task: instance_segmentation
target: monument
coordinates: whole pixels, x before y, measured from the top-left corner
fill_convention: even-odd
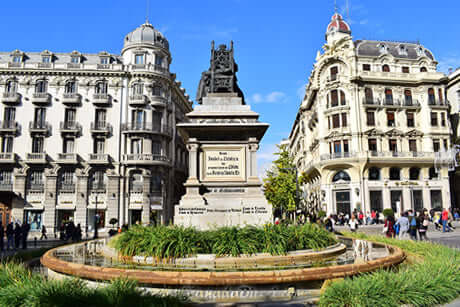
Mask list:
[[[261,189],[261,182],[257,175],[257,152],[259,144],[269,125],[258,121],[259,115],[245,104],[243,93],[238,87],[236,74],[238,67],[234,60],[233,41],[228,50],[226,45],[221,45],[216,49],[212,41],[210,69],[202,74],[197,94],[198,106],[191,112],[187,114],[189,121],[177,125],[179,131],[186,141],[189,157],[189,177],[185,183],[186,193],[175,208],[174,223],[178,225],[193,226],[199,229],[206,229],[225,226],[246,225],[261,225],[272,222],[272,207],[265,198]]]

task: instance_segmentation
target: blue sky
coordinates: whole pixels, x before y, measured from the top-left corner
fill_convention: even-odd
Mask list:
[[[201,73],[209,67],[210,40],[215,40],[217,44],[235,41],[236,60],[240,70],[238,74],[239,84],[253,109],[261,114],[261,120],[272,124],[263,140],[259,156],[260,169],[269,164],[276,143],[288,136],[300,102],[304,86],[311,71],[317,51],[324,43],[325,30],[333,11],[333,0],[324,1],[288,0],[283,1],[239,0],[215,1],[205,0],[151,1],[149,16],[150,22],[168,38],[173,58],[171,70],[175,72],[190,96],[194,97]],[[104,50],[118,55],[121,50],[124,36],[145,21],[146,0],[80,0],[76,2],[51,0],[29,1],[2,1],[0,26],[3,30],[0,50],[5,51],[19,49],[26,51],[40,51],[48,49],[54,52],[70,52],[74,50],[95,53]],[[367,1],[349,0],[349,21],[354,39],[374,39],[412,41],[418,40],[434,54],[442,71],[460,66],[460,19],[458,15],[460,2],[452,0],[435,1],[417,0],[405,0]],[[339,10],[345,14],[345,0],[337,0]]]

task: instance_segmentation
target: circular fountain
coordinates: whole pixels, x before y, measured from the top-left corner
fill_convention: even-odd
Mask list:
[[[354,240],[338,236],[339,243],[320,250],[306,250],[290,252],[285,255],[275,256],[268,254],[258,254],[250,256],[230,257],[216,257],[216,255],[199,255],[187,258],[163,260],[145,256],[122,257],[113,249],[109,247],[108,239],[102,239],[60,247],[50,250],[42,257],[41,262],[47,269],[49,278],[64,278],[70,276],[79,277],[94,285],[100,285],[107,281],[121,277],[137,280],[140,286],[153,293],[170,294],[183,294],[196,302],[228,302],[270,300],[289,300],[294,297],[314,302],[319,296],[321,287],[324,281],[353,275],[399,264],[405,259],[405,255],[399,248],[361,240]]]

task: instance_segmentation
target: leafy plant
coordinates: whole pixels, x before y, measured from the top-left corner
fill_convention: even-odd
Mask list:
[[[387,208],[382,211],[384,212],[382,212],[384,217],[393,216],[394,216],[394,213],[392,209],[391,208]]]

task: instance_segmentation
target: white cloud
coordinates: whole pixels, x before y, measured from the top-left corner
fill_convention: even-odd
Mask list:
[[[248,102],[257,104],[258,103],[283,103],[287,101],[287,95],[283,92],[278,91],[274,91],[265,95],[258,93],[256,93],[252,95],[248,98]]]

